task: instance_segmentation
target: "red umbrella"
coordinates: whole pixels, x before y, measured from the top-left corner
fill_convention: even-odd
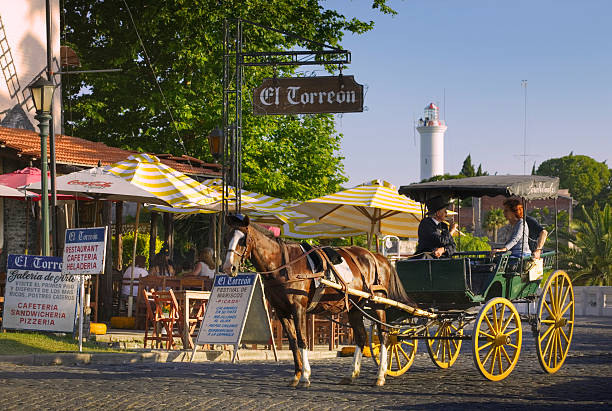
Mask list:
[[[35,167],[26,167],[26,168],[9,173],[0,175],[0,184],[10,187],[16,188],[40,182],[41,178],[41,170]],[[63,200],[69,200],[74,199],[74,196],[68,195],[62,195],[58,194],[56,199]],[[39,201],[41,196],[28,193],[33,201]]]

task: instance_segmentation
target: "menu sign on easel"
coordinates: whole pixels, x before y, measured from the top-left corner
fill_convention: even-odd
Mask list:
[[[210,297],[193,350],[192,360],[198,345],[209,344],[231,344],[235,346],[232,362],[236,359],[238,348],[241,343],[262,344],[272,344],[276,358],[276,348],[274,344],[261,278],[255,273],[242,273],[233,278],[223,274],[216,274]]]
[[[58,257],[53,257],[26,255],[12,255],[8,255],[6,285],[2,327],[6,329],[13,329],[60,332],[72,332],[74,328],[76,298],[79,284],[75,276],[62,274],[62,259]]]

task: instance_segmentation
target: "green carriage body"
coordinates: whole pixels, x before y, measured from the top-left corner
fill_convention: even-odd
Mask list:
[[[521,265],[519,260],[512,261],[507,254],[494,259],[482,253],[462,253],[455,258],[445,259],[417,259],[401,260],[397,262],[396,268],[401,281],[407,293],[419,306],[435,308],[439,310],[458,309],[465,309],[495,297],[503,297],[511,300],[528,299],[536,295],[540,280],[528,281],[528,276],[521,272]],[[548,252],[542,255],[545,268],[551,268],[555,252]],[[524,259],[523,268],[527,265],[529,259]]]

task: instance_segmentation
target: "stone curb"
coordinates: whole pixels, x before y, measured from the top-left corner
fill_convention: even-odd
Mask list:
[[[17,355],[0,355],[0,363],[9,363],[19,365],[37,365],[41,366],[52,365],[121,364],[146,363],[190,362],[191,351],[144,350],[140,352],[120,353],[64,353]],[[226,362],[231,361],[233,350],[202,350],[196,352],[193,362]],[[266,350],[238,350],[238,361],[274,361],[274,352]],[[338,357],[338,351],[310,351],[309,360],[318,360]],[[283,350],[278,352],[278,361],[292,361],[293,359],[291,351]]]

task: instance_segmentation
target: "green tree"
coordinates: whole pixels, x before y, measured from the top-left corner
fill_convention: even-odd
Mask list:
[[[134,232],[129,232],[122,235],[123,243],[123,247],[122,260],[125,268],[132,264],[134,237]],[[151,233],[144,233],[138,232],[136,255],[144,255],[146,260],[146,267],[149,267],[150,234]],[[156,253],[161,251],[164,242],[157,238],[156,241]],[[114,235],[112,239],[113,243],[113,254],[117,253],[115,238]]]
[[[501,208],[493,208],[488,211],[485,217],[484,224],[485,229],[493,232],[494,242],[497,242],[497,238],[498,230],[502,227],[508,223]]]
[[[80,57],[83,69],[121,68],[122,73],[63,76],[65,114],[68,133],[122,148],[160,153],[187,154],[199,158],[211,160],[205,135],[222,122],[223,90],[222,86],[224,19],[240,17],[322,43],[339,46],[345,32],[359,34],[372,29],[373,21],[362,21],[326,8],[323,1],[212,0],[132,0],[127,2],[102,0],[64,0],[62,13],[66,44],[72,47]],[[243,117],[244,181],[253,189],[270,188],[264,193],[295,198],[325,194],[336,190],[345,179],[340,156],[336,153],[341,136],[337,133],[331,115],[319,115],[290,118],[252,115],[250,91],[266,77],[294,75],[296,70],[246,67],[244,74],[242,113]],[[318,48],[299,39],[244,24],[243,52],[279,51],[300,48]],[[382,0],[372,0],[372,7],[388,14],[396,13]],[[292,152],[276,157],[270,154],[284,137],[283,146]],[[294,132],[301,126],[299,133],[281,134],[289,131]],[[328,174],[328,181],[322,177],[323,172]],[[290,182],[283,174],[292,175]],[[314,143],[322,145],[317,151]],[[272,177],[271,183],[263,180]],[[301,155],[295,152],[304,149]]]
[[[468,155],[464,161],[461,169],[460,174],[466,177],[472,177],[476,176],[476,173],[473,165],[471,160],[471,156],[469,153]],[[481,168],[480,171],[482,171]]]
[[[457,247],[457,251],[490,251],[491,247],[489,244],[488,238],[486,236],[482,237],[478,237],[468,233],[462,231],[459,239],[456,239]]]
[[[537,175],[555,176],[560,178],[560,188],[568,189],[573,197],[582,204],[589,205],[605,190],[609,190],[611,174],[607,164],[598,162],[590,157],[582,155],[574,155],[571,153],[567,156],[546,160],[537,168]]]
[[[567,269],[574,282],[578,285],[589,285],[612,286],[612,207],[607,203],[602,210],[597,204],[589,211],[582,205],[584,220],[576,220],[576,230],[574,234],[567,236],[574,246],[570,247],[564,247],[561,256],[561,265]]]
[[[482,176],[489,175],[489,173],[485,171],[482,170],[482,166],[480,163],[476,172],[476,176]]]

